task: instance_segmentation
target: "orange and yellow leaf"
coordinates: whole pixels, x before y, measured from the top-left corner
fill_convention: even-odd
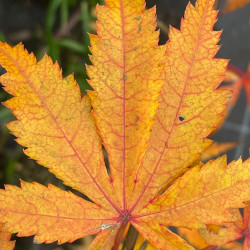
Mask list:
[[[226,89],[232,91],[232,96],[229,103],[228,107],[229,111],[237,102],[240,95],[240,92],[242,88],[242,84],[241,77],[236,73],[228,68],[228,69],[225,74],[224,82],[228,83],[226,84],[228,85],[220,86],[220,89]]]
[[[219,156],[219,155],[228,151],[234,148],[239,144],[234,142],[230,142],[222,143],[215,142],[211,144],[206,150],[202,152],[201,156],[201,160],[204,161],[205,161],[212,158]]]
[[[106,5],[97,7],[97,36],[91,35],[91,60],[93,65],[87,67],[90,84],[94,90],[88,92],[88,96],[81,97],[80,90],[72,75],[64,78],[57,64],[54,64],[47,55],[37,62],[33,54],[29,54],[21,44],[13,47],[0,42],[0,63],[7,71],[0,79],[6,91],[15,96],[5,103],[18,119],[7,126],[25,148],[25,153],[46,167],[66,184],[87,196],[91,201],[59,189],[49,184],[48,188],[39,184],[22,182],[22,187],[6,186],[6,190],[0,190],[0,220],[7,232],[18,232],[18,236],[34,235],[37,242],[57,242],[62,243],[89,235],[98,234],[89,249],[118,249],[130,223],[139,231],[143,238],[150,242],[147,249],[193,249],[186,241],[168,229],[167,226],[183,227],[192,229],[205,230],[208,224],[221,226],[234,222],[231,210],[244,207],[246,202],[250,200],[250,158],[243,163],[239,160],[228,165],[225,157],[197,166],[202,152],[212,143],[207,137],[219,126],[225,115],[226,104],[231,94],[229,90],[217,89],[223,79],[228,60],[215,58],[221,32],[212,31],[217,17],[217,11],[213,10],[214,0],[198,0],[195,7],[189,4],[181,24],[181,31],[170,28],[170,41],[166,46],[158,46],[159,31],[155,31],[155,8],[145,10],[145,0],[106,0]],[[107,151],[109,166],[105,166],[103,146]]]
[[[111,203],[115,203],[116,197],[112,195],[113,189],[104,162],[100,138],[99,140],[94,122],[91,114],[91,110],[88,98],[81,98],[80,89],[71,75],[64,79],[58,65],[53,63],[49,56],[44,56],[41,61],[37,62],[33,54],[29,54],[20,44],[13,48],[6,44],[0,43],[0,63],[7,71],[0,79],[6,90],[15,97],[5,102],[5,105],[10,108],[18,120],[12,122],[7,126],[10,130],[17,138],[17,142],[28,149],[23,150],[29,157],[38,161],[38,163],[46,167],[66,184],[85,194],[101,206],[108,208],[112,208]]]
[[[250,235],[249,237],[250,227],[250,209],[249,202],[246,202],[247,206],[244,208],[243,217],[241,214],[239,210],[237,209],[231,210],[232,217],[234,218],[232,222],[230,223],[226,223],[222,226],[224,227],[219,228],[218,232],[214,232],[209,230],[201,230],[201,234],[208,244],[213,245],[226,247],[230,244],[227,243],[237,243],[236,241],[239,239],[243,238],[244,244],[243,243],[243,248],[244,250],[248,250],[250,246],[249,243]]]
[[[14,233],[18,232],[18,236],[25,236],[36,235],[35,240],[40,243],[44,242],[49,243],[56,241],[60,244],[69,241],[71,242],[86,235],[94,234],[108,228],[115,228],[119,225],[113,224],[118,219],[115,218],[113,213],[103,209],[95,204],[87,201],[73,194],[73,193],[64,191],[52,185],[46,187],[37,183],[33,183],[21,182],[21,188],[9,185],[6,185],[6,190],[0,190],[0,213],[1,221],[6,222],[5,229],[10,232]]]
[[[210,161],[201,168],[198,166],[191,169],[176,181],[159,199],[154,201],[140,212],[135,219],[135,223],[150,223],[150,221],[154,221],[164,225],[169,225],[177,227],[183,227],[192,229],[205,229],[205,224],[221,225],[226,222],[231,222],[233,218],[228,209],[245,206],[244,202],[248,201],[250,193],[250,159],[244,162],[240,159],[236,162],[232,162],[227,167],[226,158],[224,155],[223,157]],[[232,196],[229,194],[235,194]]]
[[[177,249],[190,250],[194,249],[194,248],[187,244],[187,242],[183,239],[165,227],[157,224],[152,221],[149,223],[138,223],[140,224],[135,223],[133,224],[134,226],[138,231],[140,233],[154,246],[162,250],[166,249],[166,245],[168,250]]]
[[[140,163],[147,146],[151,128],[153,124],[153,120],[158,104],[156,100],[159,96],[163,81],[160,77],[163,69],[163,65],[165,46],[158,46],[159,36],[159,32],[155,31],[156,25],[155,8],[145,10],[145,0],[106,0],[106,6],[98,6],[97,11],[97,30],[98,36],[91,35],[91,60],[93,65],[87,67],[90,83],[94,90],[93,92],[88,92],[93,108],[93,112],[98,129],[109,156],[109,166],[116,193],[120,200],[120,205],[122,209],[126,209],[126,198],[127,180],[131,173]]]
[[[250,248],[250,202],[248,202],[246,208],[245,206],[244,210],[243,225],[242,232],[244,236],[245,236],[243,246],[243,250],[249,250]]]
[[[119,228],[117,225],[106,230],[100,232],[94,240],[88,249],[89,250],[103,249],[102,250],[108,249],[112,249],[116,236],[117,232]]]
[[[191,230],[183,228],[179,228],[178,231],[180,234],[180,236],[183,236],[190,244],[198,249],[216,249],[219,247],[223,248],[221,249],[238,250],[242,250],[242,244],[238,243],[240,242],[235,241],[228,243],[224,244],[225,242],[225,238],[223,237],[228,237],[224,234],[217,242],[218,243],[219,241],[219,245],[213,244],[212,243],[215,243],[215,242],[210,241],[209,242],[208,237],[204,237],[203,230],[199,230],[193,229]],[[228,236],[233,236],[229,234],[228,234]],[[207,239],[208,241],[208,243],[206,241]],[[235,238],[236,237],[232,238],[235,239]]]
[[[184,237],[188,242],[199,249],[201,249],[205,248],[209,246],[205,240],[200,234],[198,230],[194,229],[180,228],[178,228],[178,232],[180,236]]]
[[[213,31],[213,27],[217,19],[217,11],[213,10],[214,1],[208,0],[201,0],[196,2],[196,8],[189,3],[185,13],[185,17],[181,23],[181,29],[180,31],[171,27],[169,36],[171,41],[167,43],[166,62],[164,76],[164,85],[161,93],[159,109],[155,117],[155,122],[149,142],[149,144],[141,165],[135,174],[131,189],[130,198],[131,210],[139,210],[148,204],[161,189],[179,175],[183,173],[193,162],[199,158],[201,152],[210,145],[211,141],[205,139],[216,127],[223,118],[224,105],[231,95],[230,91],[216,89],[223,79],[228,61],[223,59],[214,58],[219,48],[217,44],[219,40],[221,32]]]
[[[229,65],[225,75],[224,81],[230,83],[226,85],[219,88],[223,89],[227,89],[232,91],[233,93],[233,95],[231,99],[229,104],[229,108],[230,108],[235,105],[240,95],[240,92],[242,88],[244,88],[246,95],[248,104],[250,107],[250,63],[249,63],[247,72],[244,72],[232,65]]]

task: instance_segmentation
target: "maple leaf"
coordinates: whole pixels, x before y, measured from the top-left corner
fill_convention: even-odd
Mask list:
[[[211,161],[201,167],[197,165],[189,169],[200,157],[201,152],[210,145],[212,140],[205,139],[224,118],[224,111],[231,91],[216,89],[223,79],[228,60],[214,58],[219,48],[218,43],[221,32],[212,31],[217,17],[217,11],[213,10],[214,0],[198,0],[195,7],[189,4],[181,24],[181,31],[170,28],[170,40],[166,46],[158,46],[159,32],[155,31],[156,24],[155,9],[145,10],[145,0],[106,0],[106,6],[97,6],[97,36],[91,35],[91,60],[93,65],[87,67],[90,83],[94,90],[88,92],[88,96],[81,97],[80,90],[72,75],[64,78],[58,66],[46,54],[38,63],[33,54],[28,53],[21,44],[14,47],[0,43],[0,63],[7,71],[0,79],[6,91],[15,96],[4,104],[11,109],[17,120],[7,126],[17,138],[17,142],[26,147],[25,154],[47,168],[67,185],[89,197],[90,201],[51,185],[46,187],[37,183],[21,182],[21,188],[9,185],[4,190],[0,190],[0,221],[5,223],[5,231],[12,233],[18,232],[18,236],[34,235],[37,243],[58,241],[59,244],[93,234],[98,234],[90,247],[92,249],[118,249],[126,229],[130,223],[157,249],[194,249],[180,237],[169,230],[166,226],[184,227],[194,229],[205,229],[207,224],[222,225],[233,221],[229,209],[244,207],[244,202],[250,200],[250,160],[233,162],[227,166],[226,157]],[[102,145],[107,150],[109,163],[107,171],[104,161]]]
[[[235,105],[238,100],[240,93],[241,89],[244,88],[246,95],[249,108],[250,106],[250,63],[249,63],[247,72],[244,72],[236,67],[232,65],[230,65],[229,64],[228,69],[226,72],[224,81],[227,82],[229,82],[229,84],[225,86],[222,86],[221,89],[227,89],[233,91],[233,95],[230,102],[229,108],[230,108]]]
[[[218,246],[222,247],[222,249],[229,249],[238,250],[242,250],[242,244],[236,241],[224,244],[225,242],[224,238],[221,237],[220,240],[217,241],[217,243],[220,242],[219,245],[208,244],[205,239],[206,239],[209,241],[208,239],[211,235],[211,231],[206,231],[207,235],[208,233],[210,234],[209,237],[205,236],[204,230],[198,230],[192,229],[192,230],[184,228],[178,228],[178,230],[179,234],[185,238],[190,244],[198,249],[217,249]],[[210,225],[209,224],[208,228],[214,227],[216,226]],[[204,237],[205,238],[202,237],[200,232],[202,232],[202,234]],[[209,243],[213,243],[212,241]],[[216,234],[212,235],[215,236],[215,235]]]
[[[240,75],[241,75],[241,71],[240,74],[235,72],[234,70],[230,70],[231,67],[235,68],[231,65],[229,65],[225,75],[224,82],[227,83],[226,85],[222,86],[219,87],[222,89],[226,89],[231,90],[233,95],[232,96],[230,102],[228,106],[228,110],[229,112],[236,103],[237,103],[242,87],[242,83]]]
[[[191,229],[182,228],[178,228],[178,231],[179,235],[186,239],[188,242],[199,249],[203,249],[209,246],[205,240],[200,234],[198,230],[193,229],[189,230]]]
[[[222,227],[219,227],[216,233],[210,230],[201,230],[201,236],[205,239],[208,244],[216,246],[221,246],[226,244],[230,242],[233,242],[241,238],[244,238],[243,249],[244,250],[246,250],[250,248],[250,208],[249,204],[244,208],[243,217],[241,214],[239,210],[238,209],[231,211],[232,215],[235,218],[234,221],[235,222],[227,223]]]
[[[4,228],[4,224],[0,223],[0,249],[7,250],[13,250],[15,245],[15,242],[14,241],[10,241],[11,237],[11,233],[7,232],[5,232]]]
[[[203,161],[207,161],[207,160],[218,156],[223,153],[227,152],[227,151],[232,149],[237,146],[238,143],[231,142],[227,142],[223,143],[214,142],[206,149],[202,152],[201,156],[201,160]]]

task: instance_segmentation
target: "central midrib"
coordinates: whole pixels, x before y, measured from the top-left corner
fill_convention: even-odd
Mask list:
[[[125,212],[127,208],[126,199],[126,50],[125,35],[124,24],[125,26],[124,19],[124,15],[123,0],[120,0],[121,16],[122,39],[123,59],[123,73],[122,77],[123,85],[123,177],[122,175],[123,181],[123,211]]]
[[[35,213],[23,211],[20,211],[8,209],[1,209],[1,211],[5,211],[11,213],[27,215],[34,216],[44,217],[55,218],[68,220],[87,221],[91,221],[95,220],[100,221],[118,221],[119,219],[119,217],[101,218],[87,218],[71,217],[56,215],[49,214]]]

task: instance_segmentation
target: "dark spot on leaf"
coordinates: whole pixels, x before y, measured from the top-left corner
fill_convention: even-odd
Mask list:
[[[105,166],[108,174],[110,175],[110,168],[109,165],[110,167],[109,163],[108,154],[106,148],[103,146],[102,145],[104,157]],[[110,182],[113,183],[113,180],[111,176],[110,177]]]
[[[166,141],[165,143],[165,147],[167,147],[168,146],[168,142]]]
[[[181,122],[185,120],[185,118],[181,116],[179,116],[179,119]]]
[[[137,50],[137,47],[136,47],[132,50],[135,51]]]
[[[138,22],[141,18],[141,16],[139,16],[135,18]]]
[[[142,28],[142,24],[140,23],[138,28],[138,32],[139,34]]]
[[[124,73],[123,78],[123,80],[126,81],[127,79],[126,75]]]
[[[89,110],[89,114],[90,113],[93,111],[93,107],[91,106]]]

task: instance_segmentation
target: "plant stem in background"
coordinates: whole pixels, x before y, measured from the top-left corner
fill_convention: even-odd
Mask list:
[[[56,13],[58,9],[62,3],[62,0],[52,0],[49,5],[46,19],[46,23],[45,28],[46,36],[48,47],[48,54],[53,58],[51,59],[56,60],[60,62],[59,53],[59,47],[55,40],[54,41],[53,32],[53,28],[56,18]]]
[[[79,9],[77,9],[72,15],[66,24],[62,27],[56,32],[55,37],[57,39],[59,39],[67,35],[67,34],[76,24],[79,20],[79,18],[81,14],[81,10]]]

